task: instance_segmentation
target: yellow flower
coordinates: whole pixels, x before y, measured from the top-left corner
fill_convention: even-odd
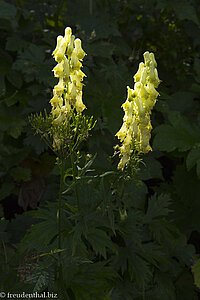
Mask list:
[[[61,115],[65,115],[65,108],[68,114],[70,110],[69,108],[75,108],[80,114],[86,107],[82,101],[82,95],[83,79],[86,75],[81,71],[82,63],[83,58],[86,54],[81,45],[81,40],[75,38],[70,27],[65,28],[65,33],[64,37],[58,35],[56,48],[53,52],[53,55],[58,64],[53,68],[54,76],[60,79],[58,83],[53,90],[53,97],[50,101],[54,115],[58,115],[59,110]],[[59,115],[59,118],[57,118],[57,122],[62,119]]]
[[[158,73],[156,68],[157,64],[153,53],[145,52],[143,56],[144,56],[144,62],[140,63],[138,70],[134,77],[135,84],[134,85],[134,89],[127,87],[128,92],[127,95],[127,99],[122,107],[125,112],[121,129],[118,131],[116,135],[122,144],[119,148],[120,152],[120,161],[118,165],[118,168],[123,170],[128,163],[131,157],[134,148],[141,153],[146,153],[152,150],[151,146],[149,144],[151,133],[152,125],[151,127],[150,117],[151,111],[156,102],[157,97],[159,94],[156,90],[160,82],[158,77]]]
[[[53,55],[57,63],[57,65],[53,68],[54,76],[59,79],[58,84],[56,84],[53,90],[53,97],[50,101],[52,108],[51,114],[52,114],[54,123],[57,124],[64,122],[70,118],[71,109],[75,108],[76,112],[80,113],[87,107],[83,104],[82,97],[83,79],[86,75],[81,71],[82,63],[83,58],[86,54],[81,45],[81,40],[75,38],[70,27],[66,27],[64,36],[57,36],[57,44],[55,50],[53,51]],[[54,145],[58,150],[60,146],[60,142],[55,133],[53,146]]]

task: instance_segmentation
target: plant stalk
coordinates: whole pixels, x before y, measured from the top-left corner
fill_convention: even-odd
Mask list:
[[[59,202],[57,218],[58,218],[58,249],[61,249],[61,214],[62,198],[63,185],[64,173],[64,162],[62,159],[61,163],[60,178],[59,198]]]
[[[74,189],[75,191],[76,199],[77,203],[77,207],[80,208],[80,204],[78,190],[76,183],[76,173],[74,161],[74,156],[72,152],[70,154],[71,160],[72,170],[73,178],[75,185]]]

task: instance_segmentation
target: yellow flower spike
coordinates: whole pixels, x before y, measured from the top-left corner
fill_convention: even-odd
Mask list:
[[[52,114],[55,119],[54,121],[58,123],[64,120],[69,114],[72,108],[74,107],[78,113],[82,112],[86,107],[83,103],[82,98],[83,79],[86,75],[81,71],[82,63],[83,58],[86,54],[82,48],[80,39],[75,39],[75,35],[72,35],[72,31],[70,27],[66,27],[64,36],[58,36],[57,41],[56,49],[53,51],[53,55],[58,64],[53,68],[54,76],[60,79],[58,83],[53,90],[53,97],[50,101],[52,108]]]
[[[151,136],[151,132],[152,128],[150,118],[151,111],[156,102],[156,99],[159,94],[156,90],[160,82],[156,68],[157,64],[153,53],[149,53],[148,51],[143,54],[144,58],[144,62],[140,63],[138,70],[134,77],[134,90],[127,86],[127,99],[123,105],[122,103],[122,107],[124,111],[123,123],[121,128],[116,135],[122,144],[119,148],[120,152],[120,161],[118,165],[118,168],[123,170],[129,162],[134,148],[141,153],[146,153],[152,150],[152,149],[149,143]]]

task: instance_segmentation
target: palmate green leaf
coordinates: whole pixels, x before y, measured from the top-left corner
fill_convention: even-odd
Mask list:
[[[38,155],[42,153],[49,148],[48,147],[48,146],[40,136],[32,134],[34,133],[30,131],[32,130],[27,129],[26,128],[27,136],[24,140],[24,145],[27,146],[32,146],[35,151]]]
[[[167,261],[166,256],[165,258],[165,253],[163,253],[163,248],[162,250],[161,246],[154,242],[150,242],[148,243],[143,243],[142,246],[142,250],[140,254],[142,255],[149,264],[153,265],[158,268],[159,268],[159,263],[163,261],[164,258],[165,262]]]
[[[40,222],[31,226],[21,243],[20,247],[21,251],[26,251],[35,249],[36,250],[40,251],[44,251],[48,245],[50,245],[52,241],[56,238],[58,230],[57,229],[57,216],[56,218],[57,210],[57,203],[52,203],[48,202],[46,207],[42,208],[38,208],[37,212],[36,210],[28,213],[34,218],[40,220]]]
[[[200,134],[198,128],[197,128],[190,123],[187,119],[176,112],[170,113],[169,114],[169,118],[172,125],[164,125],[164,124],[157,127],[154,131],[156,135],[153,142],[153,148],[156,150],[166,151],[168,152],[175,151],[173,150],[177,149],[180,151],[186,151],[190,149],[198,142],[200,138]]]
[[[125,247],[120,247],[119,250],[119,254],[116,256],[114,266],[121,272],[123,276],[123,278],[125,278],[125,274],[128,272],[130,280],[135,282],[135,279],[138,287],[144,287],[148,284],[152,277],[152,273],[151,269],[150,264],[147,259],[140,255],[139,250],[137,254],[136,249],[133,245],[134,244],[130,244]]]
[[[176,227],[171,224],[166,220],[162,218],[158,218],[160,219],[156,219],[152,220],[148,227],[150,231],[151,232],[154,239],[160,243],[163,239],[169,239],[173,236],[172,235],[176,233]]]
[[[87,230],[84,223],[81,222],[75,226],[72,231],[73,236],[72,239],[72,252],[73,256],[79,243],[82,243],[82,239],[81,238],[83,233],[85,233],[86,235]]]
[[[34,225],[30,228],[22,241],[21,248],[22,251],[35,250],[41,251],[45,249],[57,235],[57,226],[56,222],[44,221]]]
[[[149,263],[137,254],[132,251],[128,253],[127,259],[128,263],[128,269],[131,280],[136,279],[136,281],[139,287],[146,287],[148,283],[149,283],[152,277],[152,272]]]
[[[170,196],[166,194],[162,194],[158,196],[155,196],[157,195],[152,196],[149,200],[148,206],[146,214],[144,218],[144,222],[147,223],[151,223],[153,219],[160,218],[164,216],[167,216],[171,210],[170,211],[169,206],[171,202]]]
[[[25,77],[25,81],[28,82],[34,81],[35,78],[39,83],[43,83],[47,85],[51,85],[53,82],[53,76],[51,76],[50,69],[51,71],[52,60],[46,60],[45,57],[45,51],[44,46],[38,46],[34,44],[29,44],[24,50],[20,52],[18,59],[14,62],[13,66],[14,70],[19,71],[23,73]]]
[[[96,228],[92,229],[90,229],[87,234],[87,239],[89,243],[90,243],[96,254],[99,254],[102,255],[106,260],[107,256],[107,248],[111,250],[116,253],[117,249],[113,242],[112,242],[110,238],[106,233],[106,232],[100,229]]]

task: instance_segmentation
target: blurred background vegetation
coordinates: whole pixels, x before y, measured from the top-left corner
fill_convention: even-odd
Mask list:
[[[39,137],[34,135],[28,121],[28,116],[44,109],[50,110],[49,101],[52,95],[52,89],[56,82],[51,71],[55,64],[52,54],[56,44],[56,36],[64,34],[65,27],[70,26],[76,36],[81,38],[83,47],[87,54],[83,63],[86,75],[84,91],[84,102],[87,107],[87,115],[93,115],[98,122],[92,135],[82,149],[87,153],[98,154],[95,164],[97,170],[104,171],[110,168],[109,156],[113,154],[113,147],[117,141],[114,135],[121,126],[123,114],[121,107],[126,98],[126,85],[133,87],[133,75],[137,72],[138,63],[143,60],[142,54],[146,51],[154,52],[158,65],[159,77],[162,81],[159,90],[160,96],[152,114],[153,131],[151,141],[153,151],[144,157],[145,166],[141,166],[140,177],[143,181],[142,187],[136,196],[146,198],[156,193],[166,193],[170,195],[172,202],[171,222],[176,225],[186,238],[186,242],[194,245],[198,256],[200,252],[200,130],[200,10],[199,0],[136,0],[29,0],[0,0],[0,143],[0,202],[0,214],[6,221],[2,222],[0,229],[5,242],[11,245],[19,242],[33,221],[22,212],[36,208],[57,193],[58,185],[58,176],[54,167],[55,157]],[[198,299],[191,272],[181,276],[179,285],[187,289],[179,299]]]

